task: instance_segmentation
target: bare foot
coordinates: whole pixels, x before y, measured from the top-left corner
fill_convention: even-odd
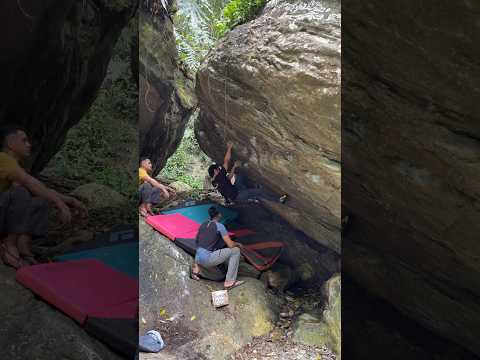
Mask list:
[[[154,216],[152,215],[156,215],[153,212],[152,208],[152,204],[147,204],[146,206],[146,210],[148,214]]]
[[[17,256],[18,252],[15,248],[15,252],[11,252],[9,248],[6,247],[8,246],[2,245],[2,253],[1,255],[3,263],[16,269],[18,269],[22,267],[30,265],[29,263],[24,260],[19,256]]]
[[[22,255],[22,259],[23,259],[31,265],[36,265],[41,264],[35,259],[34,255]]]
[[[31,251],[30,245],[31,239],[32,238],[28,235],[21,235],[18,237],[17,244],[17,248],[20,255],[25,258],[32,258],[35,256],[34,255]]]
[[[194,263],[191,268],[191,272],[190,277],[194,280],[200,280],[199,274],[200,272],[200,268],[198,264]]]
[[[139,214],[143,217],[147,217],[149,215],[147,211],[147,210],[144,205],[141,205],[139,208]]]

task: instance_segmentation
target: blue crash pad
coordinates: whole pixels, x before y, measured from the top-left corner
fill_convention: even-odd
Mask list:
[[[221,223],[226,224],[230,223],[237,218],[238,214],[234,211],[225,207],[212,203],[207,204],[197,205],[187,207],[174,209],[172,210],[162,211],[162,214],[171,214],[178,213],[191,219],[201,224],[209,219],[208,210],[211,206],[215,206],[222,215]]]
[[[130,276],[138,279],[139,275],[138,264],[139,250],[138,251],[139,242],[129,242],[129,243],[107,246],[76,252],[70,253],[56,257],[55,260],[59,261],[87,259],[96,259],[111,267],[116,269]]]

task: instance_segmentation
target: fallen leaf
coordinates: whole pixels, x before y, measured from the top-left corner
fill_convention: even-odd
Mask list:
[[[197,316],[193,315],[190,320],[193,321],[197,318],[195,317]]]

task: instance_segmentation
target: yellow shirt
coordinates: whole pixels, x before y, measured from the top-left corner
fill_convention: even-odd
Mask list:
[[[139,170],[139,184],[143,184],[144,181],[144,177],[149,175],[148,174],[147,171],[143,168],[140,167]]]
[[[15,172],[20,167],[16,159],[4,152],[0,152],[0,192],[6,191],[11,187],[12,183],[10,175]]]

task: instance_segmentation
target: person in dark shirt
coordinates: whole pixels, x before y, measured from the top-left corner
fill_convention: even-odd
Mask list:
[[[288,195],[283,194],[280,198],[271,193],[259,188],[247,188],[244,177],[240,174],[236,174],[236,169],[241,165],[237,160],[230,170],[229,170],[233,145],[230,141],[227,145],[227,150],[224,159],[223,165],[213,164],[208,168],[208,173],[212,180],[212,184],[220,193],[225,199],[226,203],[232,203],[235,201],[242,203],[247,202],[258,202],[261,200],[278,201],[284,204]]]
[[[241,245],[231,239],[224,225],[219,222],[222,215],[214,206],[209,208],[209,215],[210,219],[203,223],[200,227],[195,240],[196,248],[196,252],[195,261],[192,267],[191,274],[192,279],[199,280],[200,266],[207,268],[216,266],[228,262],[228,268],[224,284],[224,289],[230,289],[244,283],[244,281],[236,281],[240,257],[240,249]]]

